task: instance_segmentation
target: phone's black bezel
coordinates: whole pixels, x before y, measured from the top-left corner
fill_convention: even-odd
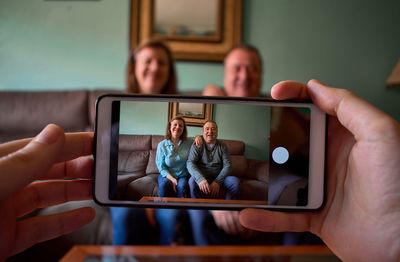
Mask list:
[[[132,204],[106,204],[101,202],[97,199],[95,194],[96,172],[97,133],[98,125],[98,104],[103,97],[133,98],[131,97],[144,98],[151,98],[155,99],[159,98],[176,99],[210,100],[219,101],[232,101],[255,102],[270,102],[279,104],[286,103],[292,103],[296,104],[307,103],[314,103],[309,99],[296,99],[276,100],[270,97],[232,97],[210,96],[188,95],[171,95],[161,94],[153,95],[117,93],[108,93],[100,95],[96,100],[95,107],[96,114],[95,119],[94,133],[93,154],[94,161],[93,162],[92,185],[93,199],[95,203],[104,206],[130,207],[141,208],[155,208],[178,209],[198,209],[209,210],[212,208],[201,206],[167,206],[152,204],[130,205]],[[324,149],[325,153],[323,187],[323,196],[321,205],[317,208],[313,209],[299,208],[292,206],[290,208],[258,207],[261,209],[282,212],[317,212],[324,208],[327,198],[327,184],[326,175],[327,171],[326,167],[327,163],[327,149],[328,121],[329,119],[327,114],[325,114],[326,121],[325,122],[325,142]],[[228,210],[241,210],[246,208],[240,208],[224,206],[213,209]]]

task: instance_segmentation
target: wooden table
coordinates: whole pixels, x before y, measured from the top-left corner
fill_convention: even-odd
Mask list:
[[[233,261],[237,262],[248,261],[255,261],[259,262],[270,261],[300,261],[316,262],[319,261],[340,261],[327,247],[323,246],[209,246],[205,247],[193,246],[172,246],[168,247],[164,246],[74,246],[60,261],[64,262],[91,261],[136,261],[140,262],[155,261],[187,262],[190,261],[200,262],[207,261]]]
[[[268,203],[267,201],[255,200],[234,200],[216,199],[192,198],[188,198],[166,197],[156,197],[144,196],[146,197],[142,197],[139,201],[141,202],[162,203],[174,203],[172,202],[179,203],[185,202],[188,203],[193,203],[224,204],[236,204],[257,205],[267,205]]]

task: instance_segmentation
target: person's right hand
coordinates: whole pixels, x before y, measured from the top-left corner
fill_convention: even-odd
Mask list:
[[[167,174],[166,177],[166,178],[170,180],[172,184],[174,192],[177,192],[177,187],[178,183],[176,178],[174,178],[171,174]]]
[[[247,209],[241,212],[240,220],[243,225],[253,229],[272,232],[280,232],[291,231],[298,232],[309,231],[319,236],[338,257],[345,261],[400,261],[400,127],[398,122],[349,91],[331,88],[315,80],[310,80],[307,85],[297,82],[287,81],[279,83],[272,88],[271,94],[274,99],[304,99],[311,98],[314,103],[329,115],[328,130],[326,174],[326,204],[319,212],[292,213],[276,212],[263,210]]]
[[[198,183],[198,185],[200,189],[203,193],[208,195],[210,192],[210,187],[206,179],[204,179]]]
[[[239,212],[237,211],[219,210],[212,210],[211,213],[214,219],[214,221],[218,228],[219,228],[226,232],[227,234],[232,235],[240,235],[245,239],[250,237],[254,235],[255,231],[246,228],[241,225],[239,219]]]
[[[51,239],[78,229],[91,221],[94,217],[94,210],[89,207],[85,207],[58,214],[39,216],[22,219],[20,218],[36,209],[71,201],[91,199],[91,181],[93,160],[83,156],[92,154],[93,133],[83,133],[65,134],[57,125],[48,125],[40,134],[33,139],[25,139],[7,143],[0,145],[0,262],[12,254],[20,252],[36,243]]]

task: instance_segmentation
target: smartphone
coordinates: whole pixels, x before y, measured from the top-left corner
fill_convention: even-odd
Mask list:
[[[99,96],[96,105],[93,196],[96,202],[103,205],[166,208],[215,209],[230,209],[257,208],[287,210],[316,210],[322,207],[324,202],[326,123],[326,114],[309,101],[280,101],[264,98],[193,97],[156,95],[110,95]],[[164,176],[160,174],[160,163],[175,162],[160,159],[157,149],[161,141],[165,146],[169,120],[177,116],[184,120],[187,134],[186,151],[182,151],[180,173],[185,179],[179,187],[169,187],[175,190],[166,194],[159,186],[159,178]],[[210,141],[208,133],[204,133],[203,126],[211,120],[216,124],[216,136]],[[211,193],[200,186],[201,179],[207,181],[210,189],[213,182],[218,182],[219,188]],[[170,152],[180,150],[180,146],[169,144]],[[194,144],[193,139],[197,136],[202,142],[201,146]],[[233,195],[231,185],[237,186]]]

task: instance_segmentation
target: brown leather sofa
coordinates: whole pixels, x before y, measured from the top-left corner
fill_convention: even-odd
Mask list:
[[[120,149],[118,163],[118,198],[138,201],[143,196],[158,196],[158,184],[157,180],[159,172],[155,163],[156,152],[158,143],[165,138],[159,135],[121,135],[119,139],[119,147]],[[268,162],[247,159],[244,155],[245,145],[242,141],[220,139],[227,145],[232,161],[232,175],[239,177],[241,181],[241,199],[252,200],[268,200]]]

